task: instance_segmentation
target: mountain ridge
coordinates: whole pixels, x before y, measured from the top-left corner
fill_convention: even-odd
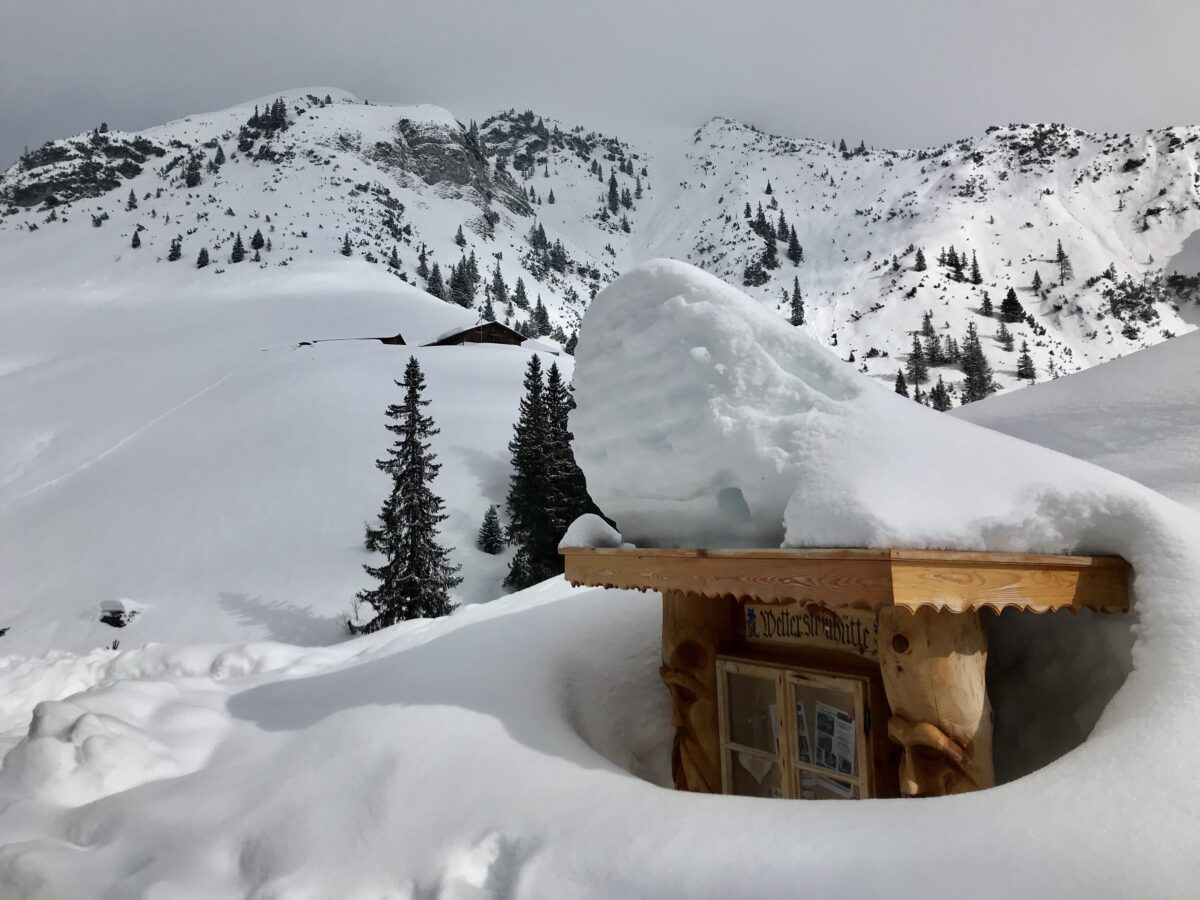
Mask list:
[[[32,150],[0,176],[0,257],[15,284],[34,282],[30,261],[75,254],[76,270],[138,290],[135,266],[177,255],[179,278],[226,276],[238,265],[287,265],[304,256],[349,252],[424,288],[435,262],[445,283],[450,270],[474,259],[469,297],[478,311],[490,298],[496,317],[567,341],[590,297],[622,271],[652,256],[673,256],[697,264],[788,315],[794,287],[800,287],[808,331],[863,372],[888,382],[909,365],[914,333],[952,352],[973,323],[1001,388],[1014,387],[1020,342],[1028,342],[1038,379],[1079,370],[1193,329],[1200,281],[1186,271],[1172,280],[1169,262],[1200,227],[1200,126],[1174,126],[1135,135],[1095,134],[1055,124],[991,126],[984,134],[922,149],[839,148],[822,141],[777,135],[716,115],[678,143],[661,138],[637,142],[513,109],[467,124],[442,107],[369,104],[331,87],[281,92],[283,112],[275,122],[267,97],[135,132],[94,130]],[[803,262],[787,259],[787,238],[774,243],[779,269],[763,263],[768,239],[780,224],[796,232]],[[999,306],[1011,286],[1024,312],[1008,323],[1013,349],[996,336]],[[957,364],[933,359],[926,391],[941,374],[956,392],[964,380]],[[264,237],[240,264],[229,261],[240,235],[245,248],[256,231]],[[213,261],[206,271],[192,268],[201,246]],[[1074,274],[1069,279],[1055,254],[1060,241]],[[970,256],[978,262],[978,280],[964,274]],[[923,250],[928,268],[917,270],[916,249]]]

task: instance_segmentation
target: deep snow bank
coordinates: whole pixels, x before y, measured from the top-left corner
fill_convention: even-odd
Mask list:
[[[580,332],[575,378],[578,407],[571,416],[577,454],[593,497],[629,541],[649,546],[894,546],[974,549],[1105,552],[1101,535],[1084,523],[1085,510],[1119,507],[1118,516],[1134,515],[1150,494],[1112,474],[1027,443],[1003,437],[921,407],[854,371],[799,330],[717,278],[676,260],[655,260],[632,270],[601,292],[590,306]]]

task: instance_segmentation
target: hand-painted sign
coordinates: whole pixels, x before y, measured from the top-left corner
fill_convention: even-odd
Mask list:
[[[831,610],[814,604],[806,605],[798,604],[780,605],[746,604],[744,609],[746,638],[750,641],[798,644],[824,647],[851,652],[873,659],[878,659],[877,622],[875,612],[850,609]]]

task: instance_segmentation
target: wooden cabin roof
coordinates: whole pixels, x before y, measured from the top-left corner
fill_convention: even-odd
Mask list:
[[[469,336],[481,336],[486,334],[507,339],[503,342],[518,344],[522,343],[526,338],[515,330],[499,322],[479,322],[467,327],[460,327],[451,329],[440,334],[434,340],[422,346],[443,346],[464,342]]]
[[[894,549],[620,549],[564,548],[567,580],[574,585],[661,591],[679,591],[704,597],[737,597],[765,603],[816,603],[826,606],[876,610],[887,605],[914,609],[929,607],[959,612],[988,607],[998,612],[1010,607],[1037,613],[1062,609],[1125,612],[1129,609],[1128,585],[1130,566],[1121,557],[1044,555],[983,552]]]

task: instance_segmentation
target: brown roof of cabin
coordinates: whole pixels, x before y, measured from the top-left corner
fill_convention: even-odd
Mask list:
[[[762,602],[813,602],[832,607],[874,609],[890,605],[914,610],[926,606],[958,612],[988,607],[998,612],[1010,607],[1032,612],[1087,609],[1109,612],[1128,612],[1129,564],[1122,558],[955,551],[839,549],[617,549],[563,548],[567,580],[574,585],[684,592],[702,597],[743,597]]]
[[[524,342],[526,338],[518,332],[496,321],[478,323],[467,328],[456,330],[443,334],[433,341],[422,346],[443,346],[467,343],[500,343],[514,345],[518,345]]]

